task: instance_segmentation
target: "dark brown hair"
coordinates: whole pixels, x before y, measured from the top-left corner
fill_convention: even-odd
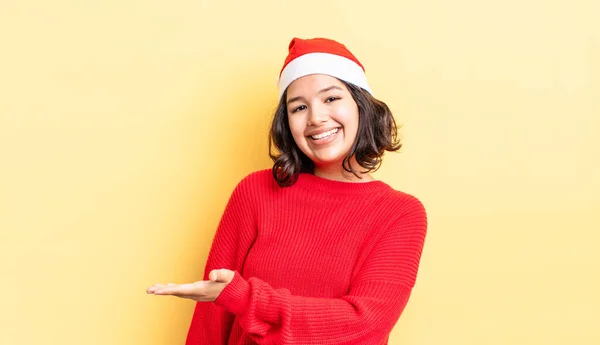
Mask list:
[[[381,164],[382,158],[385,151],[398,151],[402,146],[398,136],[397,126],[389,107],[383,102],[378,100],[365,90],[357,86],[340,80],[348,89],[358,107],[359,119],[357,136],[348,154],[345,158],[342,165],[344,170],[360,178],[358,174],[350,164],[350,159],[355,156],[357,163],[363,168],[365,173],[377,170]],[[286,102],[287,91],[283,93],[273,118],[269,135],[269,155],[274,163],[272,170],[274,177],[280,187],[291,186],[296,182],[299,173],[304,172],[312,173],[314,169],[314,163],[299,149],[292,136],[289,126]],[[280,154],[272,154],[273,146],[278,150]]]

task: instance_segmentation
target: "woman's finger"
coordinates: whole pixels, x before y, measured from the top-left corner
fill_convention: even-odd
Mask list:
[[[148,293],[152,293],[157,290],[165,287],[165,285],[161,284],[155,284],[148,288],[146,292]]]
[[[191,284],[176,284],[168,285],[154,291],[154,294],[161,295],[172,295],[176,296],[189,295],[195,295],[199,294],[197,290],[202,287],[195,284],[197,283],[193,283]]]
[[[155,284],[147,289],[147,293],[152,293],[160,289],[162,289],[166,287],[172,287],[178,285],[173,283],[169,283],[165,285],[161,284]]]
[[[233,271],[226,269],[215,269],[210,272],[209,277],[210,281],[215,282],[219,282],[228,283],[233,279],[234,273]]]
[[[190,299],[200,302],[213,302],[219,295],[227,283],[207,281],[198,281],[198,282],[186,284],[176,284],[170,283],[166,285],[156,284],[148,289],[148,293],[156,295],[166,295]],[[232,271],[224,270],[226,277],[235,273]],[[218,279],[221,276],[217,276]]]

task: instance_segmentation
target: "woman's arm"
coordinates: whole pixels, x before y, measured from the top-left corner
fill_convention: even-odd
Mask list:
[[[204,311],[202,304],[223,308],[227,312],[218,315],[236,315],[242,327],[260,344],[342,344],[380,344],[385,342],[407,303],[416,279],[427,228],[426,212],[418,199],[410,199],[408,205],[394,223],[374,240],[374,245],[359,269],[348,294],[339,298],[317,298],[292,295],[287,289],[275,289],[265,282],[256,278],[244,279],[239,273],[224,269],[215,271],[207,281],[156,288],[153,293],[161,295],[172,295],[202,301],[215,301],[215,303],[200,303],[199,309]],[[208,343],[221,344],[228,334],[220,333],[221,338],[211,336],[210,330],[224,323],[221,319],[211,319],[215,314],[197,312],[188,339],[188,344]],[[194,336],[194,330],[201,330],[198,336]]]

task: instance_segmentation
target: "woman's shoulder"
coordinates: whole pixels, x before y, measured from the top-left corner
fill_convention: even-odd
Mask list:
[[[385,225],[381,227],[388,236],[395,236],[399,234],[405,237],[406,231],[410,231],[415,238],[424,238],[427,232],[428,216],[425,206],[421,199],[408,192],[390,187],[383,201],[384,206],[380,207],[380,218],[382,218]]]
[[[424,204],[421,199],[414,195],[408,192],[402,190],[396,189],[390,186],[388,190],[390,192],[386,193],[387,203],[394,206],[397,211],[420,212],[425,213],[425,208]]]
[[[271,169],[263,169],[249,172],[243,177],[239,181],[235,189],[241,189],[249,191],[256,191],[257,189],[272,188],[276,185],[275,181],[273,177]]]
[[[262,169],[258,170],[252,171],[248,173],[241,179],[239,183],[249,183],[251,184],[268,182],[273,179],[272,170],[270,169]]]

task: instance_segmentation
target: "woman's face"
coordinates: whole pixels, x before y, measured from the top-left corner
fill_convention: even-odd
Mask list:
[[[337,79],[327,75],[315,74],[302,77],[291,83],[287,90],[287,105],[288,119],[291,133],[296,143],[302,152],[315,163],[316,168],[341,164],[351,148],[357,136],[359,118],[358,107],[349,91],[343,83]]]

